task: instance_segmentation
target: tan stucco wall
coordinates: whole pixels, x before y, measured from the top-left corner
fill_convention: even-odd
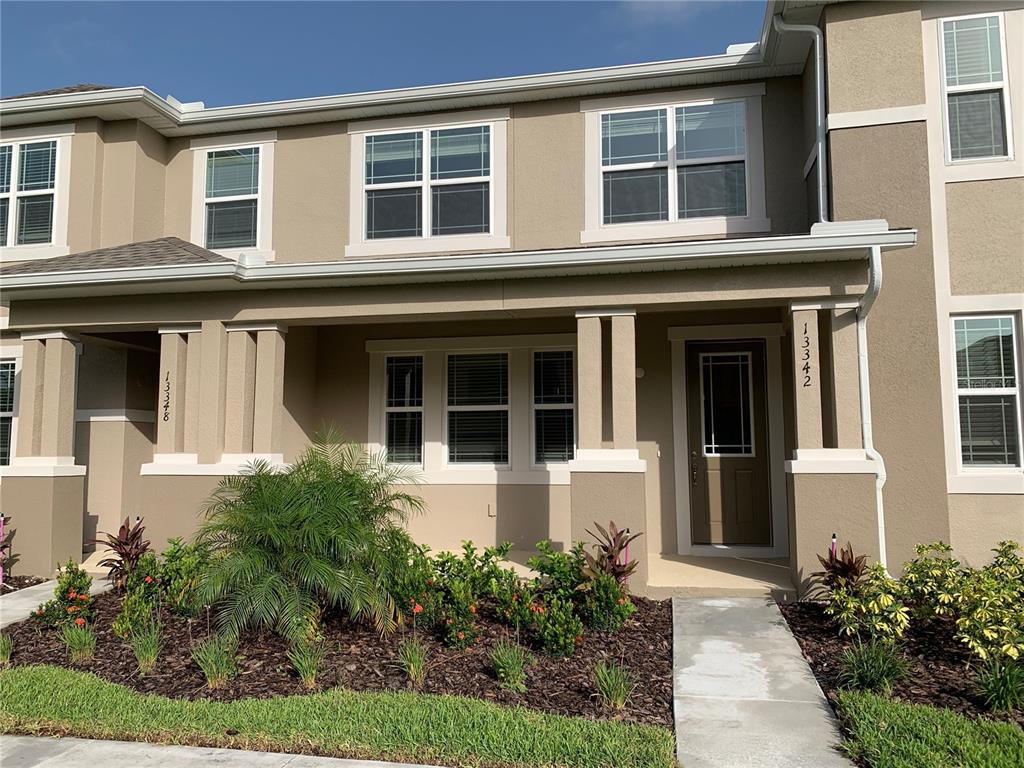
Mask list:
[[[804,99],[800,77],[770,79],[766,83],[766,94],[762,99],[762,111],[765,175],[766,212],[771,220],[771,234],[805,233],[809,231],[809,221],[814,219],[808,214],[804,189],[803,166],[809,149],[801,139],[804,129],[802,111]]]
[[[194,534],[203,518],[202,511],[207,500],[222,478],[215,476],[158,476],[148,475],[140,478],[139,511],[126,510],[130,515],[141,514],[146,530],[146,535],[155,550],[159,551],[165,548],[168,539],[174,537],[188,538]]]
[[[987,181],[964,182],[946,185],[950,287],[953,295],[1017,293],[1024,291],[1024,179],[1019,177]]]
[[[168,139],[164,199],[165,235],[178,237],[190,241],[191,231],[193,180],[193,153],[189,147],[189,139],[185,138]]]
[[[954,555],[968,566],[979,567],[988,563],[991,558],[991,550],[999,541],[1009,539],[1024,543],[1024,498],[1018,495],[1004,495],[986,494],[980,495],[954,494],[949,496],[950,522],[950,543],[954,549]]]
[[[837,113],[921,104],[925,102],[920,8],[918,3],[860,2],[825,6],[824,12],[825,23],[828,112]]]
[[[98,119],[76,121],[75,132],[71,140],[71,160],[68,217],[68,246],[72,253],[93,249],[100,246],[102,216],[104,155],[103,126]]]
[[[84,478],[80,476],[72,477],[32,477],[6,476],[0,483],[0,506],[5,516],[11,518],[9,524],[12,557],[16,559],[9,569],[12,574],[50,577],[59,564],[68,560],[81,561],[83,533],[82,514],[84,495]]]
[[[883,280],[880,295],[867,321],[872,411],[876,446],[885,460],[888,478],[884,491],[889,562],[892,568],[911,556],[917,542],[949,538],[934,280],[925,126],[921,123],[839,130],[830,133],[834,207],[837,220],[887,219],[891,227],[917,227],[918,246],[883,254]]]

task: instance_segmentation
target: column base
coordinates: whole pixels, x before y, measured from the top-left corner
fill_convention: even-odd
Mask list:
[[[5,467],[4,478],[0,488],[0,504],[5,515],[10,517],[12,565],[4,564],[17,574],[51,578],[59,564],[70,560],[79,563],[82,558],[85,493],[85,467],[61,465],[31,465]],[[44,474],[38,470],[65,470],[65,474]],[[26,473],[10,474],[8,469],[25,469]]]
[[[642,473],[646,472],[646,461],[639,458],[639,453],[637,449],[605,449],[577,449],[575,458],[567,464],[570,473],[583,472]]]
[[[0,477],[77,477],[87,475],[87,466],[75,464],[75,457],[71,456],[45,457],[36,457],[14,457],[11,464],[0,468]]]
[[[785,462],[785,471],[790,474],[874,474],[878,467],[875,461],[868,458],[864,449],[828,449],[819,448],[815,449],[795,449],[793,460]]]
[[[283,454],[223,454],[218,463],[199,464],[197,454],[154,454],[153,461],[141,466],[140,474],[144,476],[149,475],[179,475],[188,476],[217,475],[221,476],[242,474],[253,462],[264,461],[276,468],[285,466]]]

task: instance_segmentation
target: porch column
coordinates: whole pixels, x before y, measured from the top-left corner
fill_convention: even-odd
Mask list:
[[[817,309],[799,309],[794,307],[792,313],[792,327],[796,428],[796,446],[798,451],[822,449],[823,443],[818,325]]]
[[[602,418],[603,393],[602,378],[602,329],[600,316],[577,316],[578,395],[577,400],[579,449],[599,449],[602,444],[603,425]]]
[[[612,391],[613,445],[615,449],[637,450],[636,420],[636,370],[635,347],[635,314],[616,314],[611,317],[612,370],[611,375]]]
[[[859,363],[857,341],[857,317],[855,308],[831,309],[829,314],[831,343],[831,362],[834,399],[832,416],[837,449],[862,449],[861,417],[859,393]]]
[[[54,458],[54,464],[74,464],[74,420],[76,385],[76,345],[67,334],[59,332],[46,338],[46,347],[43,394],[43,407],[40,446],[41,455]]]
[[[280,456],[283,462],[283,436],[285,337],[286,329],[281,326],[273,326],[256,331],[256,353],[254,419],[252,452],[259,455]]]
[[[227,328],[227,378],[225,386],[225,422],[224,453],[234,455],[251,454],[253,443],[253,424],[256,370],[256,340],[248,330]]]
[[[198,384],[198,408],[199,420],[197,440],[198,460],[200,464],[216,464],[220,462],[224,451],[225,429],[225,403],[227,364],[227,333],[223,323],[216,320],[202,322],[201,331],[200,362],[200,380]]]
[[[157,454],[179,454],[184,452],[186,413],[185,397],[187,374],[187,345],[186,336],[177,329],[160,329],[160,373],[156,414]]]
[[[20,375],[19,408],[17,437],[15,457],[39,456],[41,443],[43,404],[43,393],[45,374],[45,338],[30,338],[22,335],[22,363]]]

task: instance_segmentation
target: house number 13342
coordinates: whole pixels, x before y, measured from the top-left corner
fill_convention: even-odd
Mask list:
[[[802,346],[801,359],[802,363],[801,370],[803,373],[803,387],[811,387],[811,369],[810,358],[811,360],[810,339],[808,333],[808,325],[805,321],[803,328]]]

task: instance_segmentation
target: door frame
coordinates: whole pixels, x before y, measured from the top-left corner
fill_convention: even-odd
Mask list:
[[[677,547],[680,555],[743,557],[787,557],[789,553],[788,509],[784,460],[784,425],[781,338],[785,332],[782,323],[748,324],[668,327],[668,337],[671,347],[671,384],[672,388],[675,497],[677,529]],[[679,458],[689,456],[687,421],[687,401],[685,367],[685,344],[692,341],[740,341],[750,339],[763,341],[765,345],[765,369],[770,491],[770,507],[772,538],[769,546],[693,544],[692,537],[690,495],[687,482],[688,464]]]

